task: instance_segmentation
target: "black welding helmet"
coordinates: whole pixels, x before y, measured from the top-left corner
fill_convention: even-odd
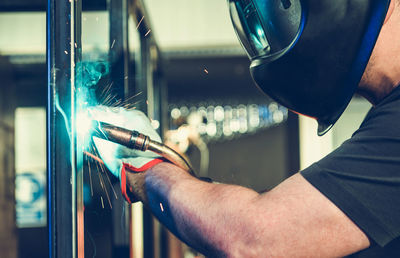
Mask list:
[[[295,112],[315,118],[318,122],[318,134],[322,135],[328,131],[339,118],[347,106],[356,90],[374,47],[387,12],[391,0],[228,0],[232,22],[237,34],[251,61],[250,69],[253,78],[261,90],[281,104]]]

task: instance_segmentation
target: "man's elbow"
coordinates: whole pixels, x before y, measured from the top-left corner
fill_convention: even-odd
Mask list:
[[[267,229],[271,227],[266,224],[264,219],[266,219],[261,216],[255,215],[250,210],[252,209],[246,211],[244,216],[242,216],[241,220],[233,230],[231,236],[226,236],[226,240],[224,244],[225,248],[223,249],[226,257],[271,257],[271,248],[276,240],[271,230]]]

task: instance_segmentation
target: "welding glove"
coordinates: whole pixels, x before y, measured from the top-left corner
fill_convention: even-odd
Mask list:
[[[97,137],[93,137],[94,143],[101,158],[111,173],[120,179],[122,192],[125,198],[129,202],[131,202],[126,190],[126,172],[127,170],[138,173],[143,172],[157,164],[164,161],[160,156],[150,151],[144,151],[130,149],[126,147]],[[127,110],[123,108],[117,108],[111,107],[99,106],[89,110],[90,117],[95,120],[107,123],[130,130],[135,130],[142,134],[149,136],[153,141],[161,142],[161,139],[157,132],[153,128],[149,119],[145,114],[137,110]]]

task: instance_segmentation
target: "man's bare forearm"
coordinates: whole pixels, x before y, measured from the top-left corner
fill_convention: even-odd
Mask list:
[[[246,227],[247,215],[248,217],[247,207],[258,194],[251,190],[239,186],[221,185],[212,184],[201,181],[191,176],[186,172],[179,168],[169,163],[161,163],[148,170],[145,174],[144,183],[145,195],[141,198],[157,218],[175,234],[185,242],[196,249],[209,256],[226,256],[228,251],[232,251],[232,246],[238,247],[237,242],[243,241],[244,232],[250,230]],[[134,180],[129,174],[128,176],[128,184]]]

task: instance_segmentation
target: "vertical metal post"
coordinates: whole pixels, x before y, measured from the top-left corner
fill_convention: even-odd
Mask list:
[[[75,195],[76,201],[76,221],[77,225],[75,226],[76,230],[76,237],[77,257],[84,258],[85,254],[84,250],[85,250],[84,234],[85,230],[84,219],[84,193],[83,189],[84,185],[83,154],[82,148],[76,148],[81,145],[75,134],[77,125],[74,122],[72,126],[73,143],[74,153],[76,156],[74,165],[76,168],[76,191]],[[81,86],[77,82],[81,81],[82,74],[77,74],[75,67],[82,59],[82,8],[82,0],[75,0],[75,4],[73,5],[71,0],[71,13],[75,23],[71,23],[71,30],[74,30],[74,36],[71,40],[71,50],[74,54],[71,57],[71,62],[72,66],[71,71],[74,70],[74,78],[72,79],[73,83],[71,86],[71,94],[74,94],[74,100],[70,105],[75,107],[72,116],[72,121],[76,121],[76,110],[79,105],[75,100],[77,88]]]
[[[142,82],[139,86],[137,90],[139,92],[143,92],[146,97],[146,101],[141,103],[140,104],[140,110],[147,113],[147,114],[152,120],[153,110],[153,102],[152,93],[153,93],[151,72],[150,51],[150,44],[149,40],[145,37],[143,37],[146,27],[144,26],[138,29],[141,33],[141,74]],[[143,208],[143,227],[144,253],[144,257],[155,258],[155,251],[154,226],[154,220],[152,214],[147,210]]]
[[[48,213],[49,235],[49,247],[50,257],[83,257],[83,214],[82,175],[76,167],[77,156],[76,147],[75,122],[75,111],[76,101],[75,96],[76,82],[75,64],[80,61],[81,37],[81,0],[48,0],[47,21],[47,53],[48,87],[47,126],[47,158],[48,180]]]
[[[7,257],[14,258],[18,257],[18,242],[16,226],[15,209],[15,144],[14,140],[15,136],[14,119],[16,96],[15,92],[16,86],[14,83],[14,76],[11,65],[7,59],[3,57],[0,57],[0,79],[1,77],[3,87],[0,88],[0,140],[1,144],[0,149],[0,204],[2,208],[0,211],[0,218],[2,218],[2,225],[0,229],[0,252],[2,256]]]
[[[152,31],[148,16],[145,9],[144,1],[140,0],[129,0],[132,4],[130,7],[130,12],[137,25],[137,31],[140,36],[140,54],[140,67],[136,67],[136,69],[138,78],[135,93],[141,93],[141,97],[146,97],[145,101],[139,103],[138,108],[147,114],[151,118],[161,122],[161,111],[160,113],[161,103],[160,86],[163,84],[157,80],[156,76],[160,75],[157,70],[159,63],[159,53]],[[160,257],[161,253],[163,253],[161,241],[160,226],[155,220],[151,213],[144,209],[143,212],[143,257]]]
[[[110,45],[109,54],[111,79],[113,83],[113,92],[117,95],[117,99],[125,99],[129,92],[129,82],[132,82],[130,75],[129,66],[128,27],[128,5],[127,0],[110,0],[109,4],[110,30],[109,47]],[[130,210],[128,204],[121,198],[114,200],[114,203],[112,212],[113,220],[113,239],[114,255],[123,256],[129,256],[129,227]],[[123,211],[124,216],[120,216]],[[123,222],[120,220],[126,218]],[[124,224],[124,228],[120,226]]]
[[[114,90],[120,95],[119,98],[123,99],[129,90],[129,59],[128,36],[128,5],[127,0],[110,0],[110,51],[111,73],[111,77],[114,83]]]

